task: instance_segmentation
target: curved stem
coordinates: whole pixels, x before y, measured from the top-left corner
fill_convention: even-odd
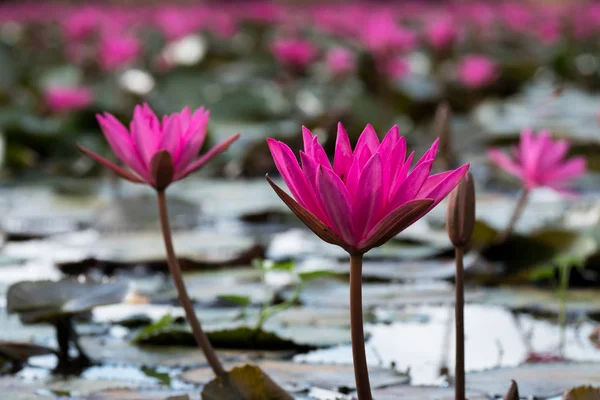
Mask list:
[[[517,222],[522,213],[527,201],[529,193],[529,189],[524,188],[516,204],[509,222],[505,229],[497,236],[494,242],[496,244],[501,244],[508,239],[508,238],[512,233]]]
[[[457,247],[455,250],[456,265],[455,288],[455,308],[456,340],[455,382],[455,400],[465,400],[465,364],[464,341],[464,304],[463,253],[463,249]]]
[[[194,337],[196,341],[202,350],[209,364],[213,370],[216,376],[226,378],[226,373],[199,322],[188,294],[183,279],[180,267],[174,251],[170,226],[169,222],[165,192],[163,191],[157,191],[159,214],[166,251],[169,270],[177,290],[179,300],[186,314],[186,318],[191,326]]]
[[[358,400],[372,400],[365,349],[365,343],[363,325],[362,294],[362,265],[363,259],[362,255],[350,255],[350,309],[351,331],[353,358],[356,384]]]

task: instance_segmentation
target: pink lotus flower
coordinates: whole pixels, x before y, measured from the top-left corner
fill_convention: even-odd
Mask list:
[[[64,112],[85,109],[92,103],[94,97],[92,92],[89,88],[83,87],[68,87],[52,86],[47,89],[44,94],[46,103],[51,110],[55,112]]]
[[[384,60],[380,61],[382,73],[394,79],[398,79],[402,78],[406,76],[410,73],[410,67],[408,63],[404,57],[396,57],[390,60]]]
[[[343,47],[336,47],[329,50],[326,56],[326,64],[329,70],[335,75],[341,76],[346,74],[350,72],[355,69],[356,63],[356,58],[354,54],[349,50]]]
[[[469,88],[475,89],[490,85],[498,76],[498,67],[493,61],[486,57],[481,55],[471,55],[463,59],[463,60],[459,67],[459,78],[462,84]]]
[[[135,107],[133,118],[128,129],[124,126],[111,114],[96,115],[106,139],[115,154],[132,172],[126,170],[82,146],[78,146],[81,151],[126,179],[136,183],[146,183],[162,191],[171,183],[182,179],[199,169],[216,156],[227,149],[240,135],[235,135],[214,147],[198,159],[196,157],[206,139],[209,111],[203,107],[193,112],[187,107],[180,112],[165,116],[160,121],[147,104]],[[166,159],[170,158],[170,164]]]
[[[102,14],[96,8],[84,8],[74,12],[61,20],[64,32],[68,39],[75,41],[79,41],[87,38],[94,33],[101,23]]]
[[[274,55],[282,64],[301,69],[307,68],[314,60],[317,54],[317,50],[311,42],[305,40],[295,39],[278,39],[272,45],[272,50]]]
[[[582,175],[586,172],[586,160],[582,157],[565,158],[569,148],[569,143],[565,140],[552,141],[550,131],[543,130],[536,137],[529,128],[522,131],[520,145],[514,148],[512,156],[509,156],[497,149],[488,150],[488,155],[493,162],[510,174],[519,178],[526,189],[532,189],[538,187],[546,186],[562,192],[567,192],[566,185],[569,181]]]
[[[362,254],[372,248],[381,245],[422,217],[452,191],[468,169],[468,164],[454,170],[430,176],[438,145],[437,140],[409,173],[414,152],[406,158],[406,140],[400,136],[397,126],[392,128],[381,143],[373,127],[369,124],[362,133],[354,150],[343,126],[339,124],[333,166],[321,145],[308,129],[303,128],[304,150],[300,152],[301,168],[291,149],[283,143],[270,138],[267,141],[277,167],[292,194],[294,200],[268,178],[273,188],[286,204],[310,229],[327,242],[341,246],[351,254]]]
[[[457,37],[457,30],[454,23],[449,18],[443,18],[445,19],[436,20],[428,25],[426,31],[426,37],[429,44],[438,50],[446,48],[453,44]]]
[[[391,52],[404,51],[408,51],[414,48],[417,43],[417,38],[414,32],[397,24],[393,18],[386,15],[374,17],[367,21],[363,29],[361,30],[362,40],[370,51],[379,55]]]
[[[100,64],[107,70],[114,70],[128,65],[137,60],[141,53],[142,47],[138,39],[130,36],[110,36],[103,39],[99,49]]]

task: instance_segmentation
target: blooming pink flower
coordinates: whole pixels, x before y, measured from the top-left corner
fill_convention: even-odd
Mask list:
[[[310,64],[315,58],[317,54],[317,50],[311,42],[299,39],[278,39],[272,45],[272,51],[276,58],[283,64],[293,67],[303,69],[309,66]]]
[[[435,20],[428,25],[426,29],[426,37],[429,44],[437,49],[443,49],[448,47],[453,44],[457,37],[457,30],[454,23],[448,18]]]
[[[329,50],[326,56],[326,64],[329,70],[335,75],[344,75],[351,71],[355,69],[356,63],[356,58],[354,54],[349,50],[343,47],[336,47]]]
[[[300,151],[301,168],[291,149],[283,143],[270,138],[267,141],[277,167],[292,194],[294,199],[270,181],[279,196],[303,222],[325,241],[341,246],[352,254],[365,252],[384,243],[427,213],[454,189],[468,169],[468,164],[453,170],[430,176],[438,145],[437,140],[409,172],[415,152],[406,157],[406,142],[395,125],[381,143],[372,125],[367,125],[353,151],[346,130],[339,124],[333,166],[315,136],[307,129],[303,127],[304,151]]]
[[[130,36],[108,36],[102,40],[99,50],[99,56],[101,65],[108,70],[114,70],[128,65],[135,61],[140,56],[142,47],[138,39]]]
[[[586,160],[582,157],[565,158],[569,148],[569,143],[565,140],[552,141],[550,131],[543,130],[536,137],[529,128],[522,131],[519,147],[514,147],[512,157],[495,148],[488,151],[488,155],[493,162],[510,174],[519,178],[526,189],[532,189],[538,187],[546,186],[559,191],[566,191],[566,185],[570,180],[583,175],[586,171]]]
[[[199,169],[216,156],[227,149],[240,135],[235,135],[214,147],[198,159],[196,157],[206,139],[209,111],[203,108],[197,109],[193,114],[188,106],[179,113],[174,113],[159,120],[147,104],[135,107],[133,118],[129,126],[129,130],[123,125],[111,114],[97,115],[98,120],[107,141],[115,154],[132,172],[126,170],[83,147],[79,146],[82,152],[116,172],[120,176],[133,182],[149,184],[160,190],[165,189],[164,183],[169,184],[183,178]],[[171,165],[170,176],[157,178],[156,164],[162,162],[160,158],[166,155],[170,156]]]
[[[88,107],[92,102],[94,97],[92,92],[89,88],[83,87],[52,86],[45,90],[44,94],[47,105],[52,111],[61,112],[84,109]]]
[[[64,32],[68,39],[76,41],[83,40],[93,34],[101,23],[102,14],[96,8],[83,8],[76,11],[61,20]]]
[[[486,57],[481,55],[471,55],[465,58],[464,58],[459,67],[459,78],[462,84],[470,88],[475,89],[486,86],[493,82],[498,77],[498,67],[493,61]]]

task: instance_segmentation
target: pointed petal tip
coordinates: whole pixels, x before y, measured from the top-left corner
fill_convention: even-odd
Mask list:
[[[76,143],[76,147],[84,154],[105,167],[110,169],[115,172],[119,176],[129,181],[136,183],[145,183],[145,181],[134,174],[117,165],[105,158],[81,145],[78,143]]]

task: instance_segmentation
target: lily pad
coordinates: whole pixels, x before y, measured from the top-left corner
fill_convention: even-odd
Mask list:
[[[155,390],[122,390],[119,389],[115,390],[106,390],[92,394],[86,397],[85,400],[190,400],[189,395],[184,393],[170,393],[165,391]]]
[[[257,400],[261,399],[284,400],[293,400],[293,397],[281,388],[267,375],[257,366],[246,365],[242,367],[237,367],[232,370],[227,372],[228,381],[218,377],[213,380],[204,386],[202,393],[202,400],[239,400],[244,399]]]
[[[15,284],[10,287],[7,294],[7,312],[12,313],[18,313],[23,323],[50,322],[61,316],[73,315],[90,310],[99,305],[113,304],[122,302],[125,298],[129,291],[129,285],[125,283],[115,282],[108,283],[87,281],[83,282],[70,279],[55,281],[26,281]]]
[[[40,355],[56,354],[56,351],[47,347],[25,342],[4,341],[0,340],[0,359],[5,358],[12,361],[23,362],[27,361],[31,357],[42,356]]]
[[[352,365],[334,364],[307,364],[273,360],[259,361],[256,365],[280,384],[286,387],[317,387],[332,390],[339,388],[354,388],[354,370]],[[400,384],[408,383],[408,376],[399,373],[391,369],[376,367],[371,367],[369,371],[372,387],[377,388]],[[196,384],[203,384],[212,379],[212,371],[208,368],[200,368],[184,372],[181,377],[184,381]]]
[[[70,245],[85,254],[82,260],[76,261],[70,259],[57,262],[62,271],[69,274],[79,274],[84,272],[91,266],[104,267],[112,270],[117,267],[132,267],[140,265],[145,265],[161,271],[167,271],[166,256],[163,239],[159,230],[102,235],[96,240],[81,244],[71,242]],[[214,268],[236,265],[248,265],[252,259],[264,256],[263,248],[251,238],[237,235],[217,234],[211,232],[189,231],[174,232],[173,239],[182,270]]]
[[[454,400],[455,398],[454,388],[415,386],[402,385],[373,390],[373,397],[378,400],[395,400],[399,399],[406,400]],[[477,391],[467,391],[466,396],[469,400],[488,400],[489,397]]]
[[[600,388],[597,387],[595,388],[591,386],[583,386],[574,388],[565,393],[562,400],[600,400]]]
[[[556,363],[552,364],[532,364],[519,367],[493,370],[468,374],[467,379],[467,388],[499,396],[503,396],[512,379],[518,382],[520,396],[526,397],[549,397],[555,395],[559,395],[569,388],[582,385],[600,385],[600,364]]]

